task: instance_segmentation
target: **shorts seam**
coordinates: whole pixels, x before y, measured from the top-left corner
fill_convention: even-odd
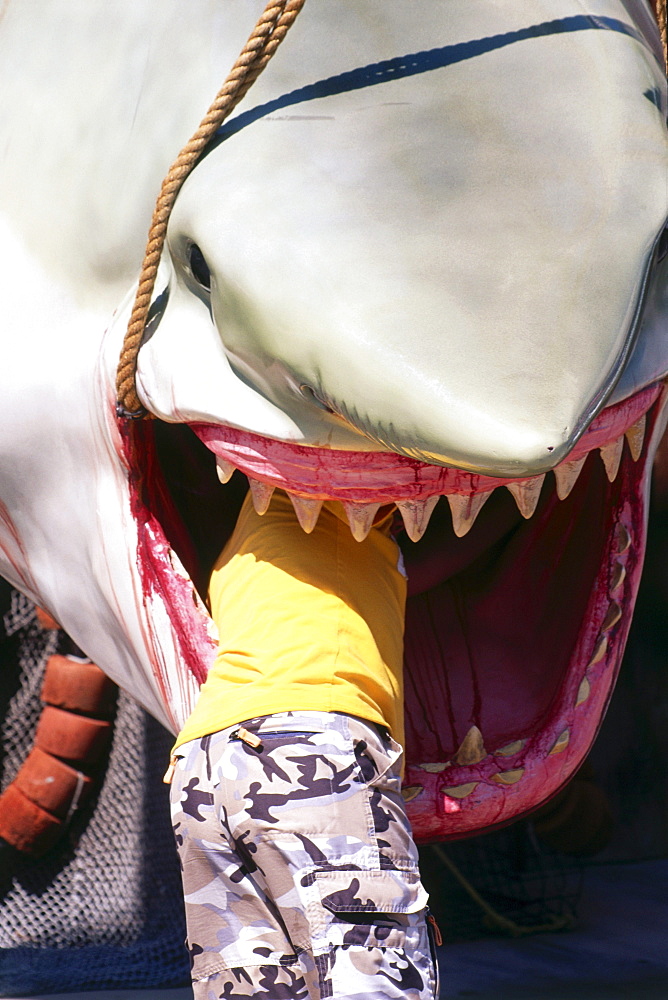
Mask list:
[[[236,969],[246,970],[247,969],[260,969],[269,966],[277,968],[285,968],[290,969],[299,966],[301,972],[301,965],[298,956],[295,961],[289,963],[277,961],[273,961],[269,959],[256,963],[245,962],[238,965],[230,965],[224,962],[215,968],[200,975],[192,973],[191,976],[193,982],[203,982],[222,972],[232,972]]]

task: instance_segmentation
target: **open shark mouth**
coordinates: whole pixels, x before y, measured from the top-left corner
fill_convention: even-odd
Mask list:
[[[391,452],[350,452],[293,445],[216,424],[170,424],[157,420],[125,423],[123,431],[138,538],[138,562],[146,595],[163,599],[186,666],[199,681],[204,679],[215,648],[215,628],[204,606],[211,567],[231,532],[249,484],[257,511],[266,511],[274,487],[288,491],[303,529],[312,531],[324,499],[343,502],[355,538],[365,538],[380,507],[395,503],[397,540],[403,551],[409,579],[405,642],[407,772],[404,789],[416,837],[423,841],[461,836],[506,823],[553,795],[579,766],[595,738],[613,687],[631,621],[643,560],[651,442],[659,428],[665,393],[659,384],[601,412],[567,458],[549,474],[521,480],[496,479],[455,468],[431,465]]]
[[[115,381],[150,211],[163,171],[203,112],[250,30],[248,4],[185,5],[139,0],[125,17],[100,0],[54,3],[4,4],[0,34],[6,144],[0,212],[4,252],[0,278],[5,351],[0,394],[0,574],[46,609],[108,675],[175,732],[184,722],[216,652],[215,629],[205,607],[210,570],[231,532],[248,487],[261,511],[273,487],[289,491],[302,527],[311,528],[326,497],[342,501],[357,539],[389,503],[410,580],[405,635],[407,751],[405,792],[418,840],[446,838],[507,822],[552,795],[576,768],[592,742],[612,687],[630,621],[643,554],[649,468],[662,426],[662,381],[668,372],[666,223],[667,95],[659,32],[647,0],[547,0],[539,4],[321,1],[307,5],[287,43],[188,175],[174,203],[133,381],[139,401],[153,419],[117,421]],[[49,116],[34,116],[49,66]]]

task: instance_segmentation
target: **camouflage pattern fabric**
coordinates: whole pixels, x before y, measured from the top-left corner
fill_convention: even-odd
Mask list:
[[[417,854],[401,795],[401,747],[375,726],[342,713],[300,712],[274,714],[240,724],[262,742],[255,748],[239,737],[239,725],[182,745],[172,785],[173,822],[182,868],[195,1000],[234,1000],[251,997],[267,1000],[433,1000],[437,993],[435,970],[426,923],[426,895],[419,878]]]

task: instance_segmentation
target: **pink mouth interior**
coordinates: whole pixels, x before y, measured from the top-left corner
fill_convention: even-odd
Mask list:
[[[227,426],[195,423],[191,428],[210,450],[243,471],[247,476],[305,497],[358,503],[391,502],[401,499],[424,499],[435,494],[458,493],[466,494],[490,491],[512,480],[473,473],[456,468],[433,465],[392,452],[354,452],[302,446],[266,438]],[[659,395],[660,388],[654,385],[601,412],[569,455],[569,460],[577,459],[592,450],[618,438],[646,412]]]
[[[540,802],[552,761],[548,751],[566,725],[570,729],[575,697],[610,604],[611,577],[617,568],[615,540],[620,524],[633,538],[633,547],[624,557],[626,582],[615,598],[622,607],[621,619],[610,632],[609,654],[597,668],[609,675],[572,741],[570,771],[579,763],[595,736],[619,660],[633,608],[644,543],[644,474],[648,445],[635,463],[625,445],[618,477],[610,484],[597,449],[621,436],[648,408],[648,435],[660,409],[658,386],[602,413],[568,459],[589,453],[574,489],[564,501],[557,498],[553,474],[547,474],[536,513],[525,521],[507,489],[495,489],[467,536],[455,537],[446,499],[439,500],[425,536],[415,544],[398,532],[410,580],[406,622],[406,705],[408,780],[432,796],[424,805],[425,822],[415,830],[421,839],[447,835],[431,823],[429,810],[450,808],[442,774],[421,773],[423,763],[447,766],[448,785],[489,790],[490,796],[516,792],[493,784],[495,774],[507,766],[522,774],[534,768],[538,782],[533,794],[517,800],[520,812]],[[137,476],[134,488],[144,510],[153,514],[205,599],[210,567],[230,534],[247,488],[246,477],[237,472],[226,487],[217,482],[211,450],[221,453],[249,475],[299,493],[365,502],[424,497],[439,492],[473,492],[493,489],[488,478],[425,464],[390,453],[366,453],[355,462],[349,453],[313,454],[316,450],[267,441],[262,444],[229,428],[200,425],[193,428],[145,421],[131,429],[130,463]],[[475,767],[459,765],[453,758],[472,725],[481,731],[488,758]],[[500,808],[486,811],[478,806],[479,817],[465,829],[491,825],[509,818]],[[523,748],[505,764],[495,751],[518,740]],[[551,780],[554,791],[567,777],[561,760]],[[202,664],[190,664],[197,676]]]
[[[604,556],[622,486],[637,470],[627,453],[616,483],[609,483],[596,449],[621,435],[657,399],[658,387],[652,387],[600,414],[568,459],[590,455],[571,495],[560,502],[550,476],[535,515],[525,522],[507,490],[496,490],[479,515],[473,530],[462,539],[454,535],[446,502],[441,500],[422,541],[403,545],[409,580],[406,637],[407,710],[411,751],[417,760],[449,760],[472,725],[477,725],[491,745],[502,745],[522,734],[534,732],[544,722],[575,647],[595,580],[604,565]],[[437,492],[485,492],[505,484],[504,480],[431,465],[394,454],[337,452],[288,445],[225,427],[194,425],[193,429],[211,450],[240,466],[249,475],[304,495],[370,502],[402,497],[423,498]],[[425,698],[419,682],[429,676],[429,698]]]
[[[597,453],[591,454],[570,497],[560,502],[551,483],[545,485],[538,508],[530,520],[522,519],[508,490],[501,490],[488,501],[471,532],[462,539],[448,539],[449,556],[438,569],[428,538],[416,544],[416,553],[406,552],[408,573],[414,582],[407,606],[406,645],[407,711],[415,760],[451,760],[471,725],[478,725],[490,750],[534,733],[544,726],[575,649],[595,581],[605,563],[605,553],[626,472],[610,485]],[[429,698],[425,698],[416,680],[429,675]],[[491,541],[478,555],[482,535]],[[434,662],[444,665],[440,670],[429,669]],[[425,566],[419,566],[423,551]]]

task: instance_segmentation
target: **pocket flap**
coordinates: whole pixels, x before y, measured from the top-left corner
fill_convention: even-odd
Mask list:
[[[323,906],[334,913],[345,912],[414,913],[426,908],[428,895],[421,883],[419,873],[397,870],[342,870],[314,873]]]

